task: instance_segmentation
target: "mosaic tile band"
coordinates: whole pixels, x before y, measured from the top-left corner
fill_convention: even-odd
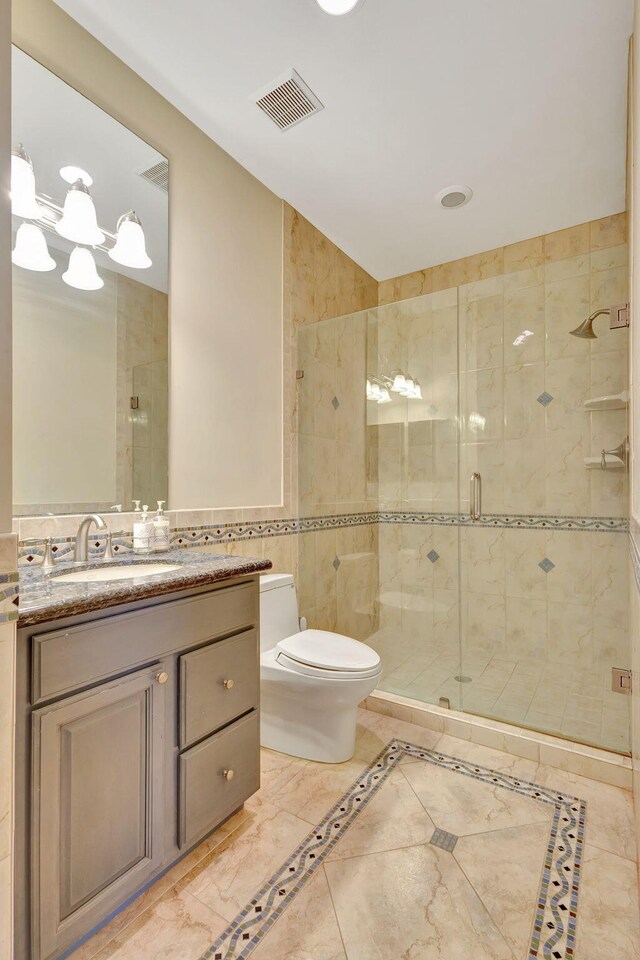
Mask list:
[[[259,520],[208,526],[177,528],[171,531],[171,547],[210,546],[220,543],[255,540],[375,524],[396,524],[459,527],[480,529],[488,527],[508,529],[573,531],[627,533],[629,529],[629,521],[622,517],[584,517],[537,515],[485,515],[478,521],[471,521],[467,513],[439,513],[408,511],[374,511],[276,520]],[[43,541],[37,544],[30,541],[28,545],[22,541],[19,546],[19,558],[29,562],[43,555]],[[59,559],[73,550],[74,537],[53,538],[54,552]],[[129,552],[132,548],[132,538],[129,532],[113,538],[115,552]],[[90,538],[90,552],[96,556],[104,547],[104,539],[97,533]]]
[[[583,852],[586,809],[584,801],[476,764],[393,738],[373,761],[255,895],[213,945],[202,955],[201,960],[246,960],[380,789],[403,757],[408,756],[507,790],[553,807],[554,811],[542,875],[528,957],[561,960],[574,958],[581,862]]]

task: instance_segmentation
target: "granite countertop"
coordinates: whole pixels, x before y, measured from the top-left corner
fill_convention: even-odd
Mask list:
[[[188,589],[203,586],[271,569],[270,560],[236,556],[211,554],[185,548],[179,548],[159,553],[121,557],[110,561],[91,561],[85,564],[59,561],[52,573],[46,574],[37,566],[19,569],[19,613],[18,626],[31,625]],[[57,577],[82,570],[103,569],[109,566],[129,566],[148,563],[179,564],[180,569],[157,574],[115,581],[83,583],[56,583]]]

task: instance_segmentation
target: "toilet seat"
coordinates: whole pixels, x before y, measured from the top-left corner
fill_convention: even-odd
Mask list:
[[[366,645],[349,637],[327,631],[311,629],[293,635],[276,643],[276,661],[288,669],[298,673],[319,678],[352,680],[373,677],[379,673],[381,666],[380,657],[375,651]]]

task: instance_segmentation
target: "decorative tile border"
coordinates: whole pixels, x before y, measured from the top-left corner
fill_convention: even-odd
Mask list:
[[[201,960],[246,960],[263,939],[384,783],[403,757],[411,757],[552,806],[554,811],[539,891],[528,957],[561,960],[574,958],[579,886],[586,816],[586,803],[578,799],[491,769],[393,738],[281,866],[262,886],[214,944],[202,955]],[[438,838],[442,847],[445,836],[449,847],[455,846],[453,837],[440,831]]]
[[[581,517],[538,515],[485,515],[478,521],[471,521],[467,513],[438,513],[411,511],[372,511],[275,520],[258,520],[207,526],[175,528],[171,532],[171,548],[211,546],[222,543],[254,540],[378,524],[395,524],[461,527],[479,529],[487,527],[509,529],[547,529],[573,531],[627,533],[629,529],[629,521],[622,517]],[[19,544],[19,560],[29,563],[43,555],[43,539],[40,543]],[[53,538],[53,550],[56,558],[66,557],[73,549],[75,537]],[[114,553],[127,553],[132,551],[132,536],[129,531],[113,538]],[[99,556],[104,546],[104,537],[94,533],[89,540],[90,555]]]
[[[508,529],[551,529],[571,531],[608,532],[627,533],[629,528],[629,521],[622,517],[581,517],[546,515],[486,514],[476,521],[472,521],[467,513],[447,513],[439,514],[433,513],[380,511],[378,523],[421,524],[439,526],[459,526],[478,529],[485,527],[496,527]]]

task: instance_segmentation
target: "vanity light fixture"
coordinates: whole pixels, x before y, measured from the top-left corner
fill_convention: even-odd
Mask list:
[[[406,387],[406,380],[405,375],[401,373],[396,373],[393,379],[393,383],[391,387],[391,390],[396,393],[401,393]]]
[[[22,143],[19,143],[17,149],[11,153],[11,213],[25,219],[38,219],[42,214],[42,209],[36,200],[35,183],[35,177],[32,162]]]
[[[74,165],[68,165],[62,167],[59,172],[62,179],[70,185],[74,184],[77,180],[81,180],[86,187],[91,187],[93,183],[93,178],[83,169]]]
[[[350,13],[362,0],[316,0],[319,6],[327,14],[335,16],[341,16]]]
[[[88,188],[79,178],[73,184],[68,191],[65,199],[62,218],[55,225],[56,232],[61,236],[75,243],[91,246],[96,246],[105,242],[105,236],[98,226],[95,208]]]
[[[55,260],[50,256],[44,234],[41,228],[35,224],[23,223],[18,229],[14,248],[12,252],[12,263],[22,268],[39,272],[47,272],[53,270],[56,266]]]
[[[104,286],[104,282],[97,272],[95,261],[91,251],[83,247],[76,246],[71,253],[67,270],[62,276],[63,281],[69,286],[80,290],[91,291],[99,290]]]
[[[119,264],[133,268],[142,269],[150,267],[152,263],[146,252],[144,231],[141,222],[134,211],[130,211],[119,218],[117,226],[117,238],[115,246],[107,252],[109,257]]]

